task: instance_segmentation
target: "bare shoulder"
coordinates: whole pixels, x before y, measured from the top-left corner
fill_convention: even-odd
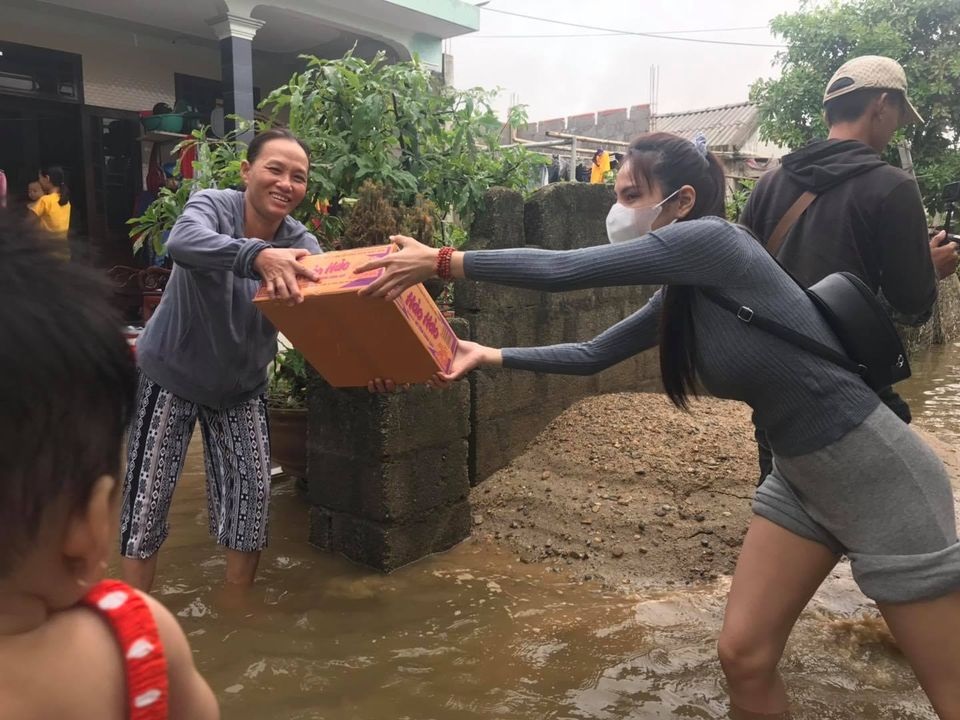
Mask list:
[[[199,673],[193,659],[193,654],[185,634],[174,616],[164,605],[149,595],[138,591],[141,598],[145,601],[155,620],[168,665],[170,712],[170,720],[218,720],[220,716],[218,703],[210,687]]]
[[[4,639],[0,644],[0,718],[37,719],[54,717],[64,720],[95,717],[105,720],[122,720],[126,715],[124,670],[120,647],[108,626],[95,612],[79,607],[56,613],[42,627],[26,636]]]

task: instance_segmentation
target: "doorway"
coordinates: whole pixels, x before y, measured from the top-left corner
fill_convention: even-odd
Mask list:
[[[86,232],[86,209],[84,199],[83,156],[80,129],[81,108],[83,101],[81,56],[75,54],[3,41],[0,45],[0,167],[8,178],[8,206],[25,213],[27,184],[36,179],[40,169],[50,165],[58,165],[64,169],[67,185],[71,192],[71,235]]]
[[[71,233],[86,232],[86,210],[84,200],[84,181],[81,170],[83,165],[80,129],[80,106],[70,104],[0,95],[0,168],[5,172],[8,182],[8,205],[16,211],[25,211],[27,184],[37,179],[39,170],[50,165],[58,165],[63,167],[71,194]]]
[[[137,196],[142,188],[142,170],[139,116],[134,112],[85,106],[83,112],[84,156],[88,236],[89,244],[83,249],[95,264],[104,267],[134,264],[127,220],[133,215]]]

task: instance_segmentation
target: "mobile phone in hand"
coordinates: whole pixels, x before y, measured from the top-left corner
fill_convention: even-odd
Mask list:
[[[941,246],[950,242],[960,243],[960,235],[948,232],[944,239],[938,244]],[[928,235],[931,239],[943,231],[943,228],[928,228]]]

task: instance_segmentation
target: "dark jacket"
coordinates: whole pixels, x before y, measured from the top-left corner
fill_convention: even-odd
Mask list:
[[[927,319],[937,296],[937,283],[928,243],[926,218],[917,184],[909,174],[884,162],[876,151],[861,142],[850,140],[818,140],[783,158],[782,166],[760,178],[740,218],[765,244],[783,215],[803,192],[809,190],[819,195],[788,233],[778,253],[778,260],[807,287],[833,272],[851,271],[886,299],[902,320],[917,324]]]

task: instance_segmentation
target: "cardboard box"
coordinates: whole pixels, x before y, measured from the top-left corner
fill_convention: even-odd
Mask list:
[[[365,387],[370,379],[390,379],[398,383],[423,383],[439,370],[449,371],[459,342],[423,285],[412,286],[391,303],[379,298],[358,296],[357,291],[373,282],[383,271],[379,270],[357,275],[352,271],[372,259],[382,257],[396,250],[396,246],[390,245],[326,253],[305,258],[301,262],[321,273],[319,283],[300,279],[305,302],[293,307],[267,297],[262,288],[253,300],[260,309],[330,384],[336,387]]]

